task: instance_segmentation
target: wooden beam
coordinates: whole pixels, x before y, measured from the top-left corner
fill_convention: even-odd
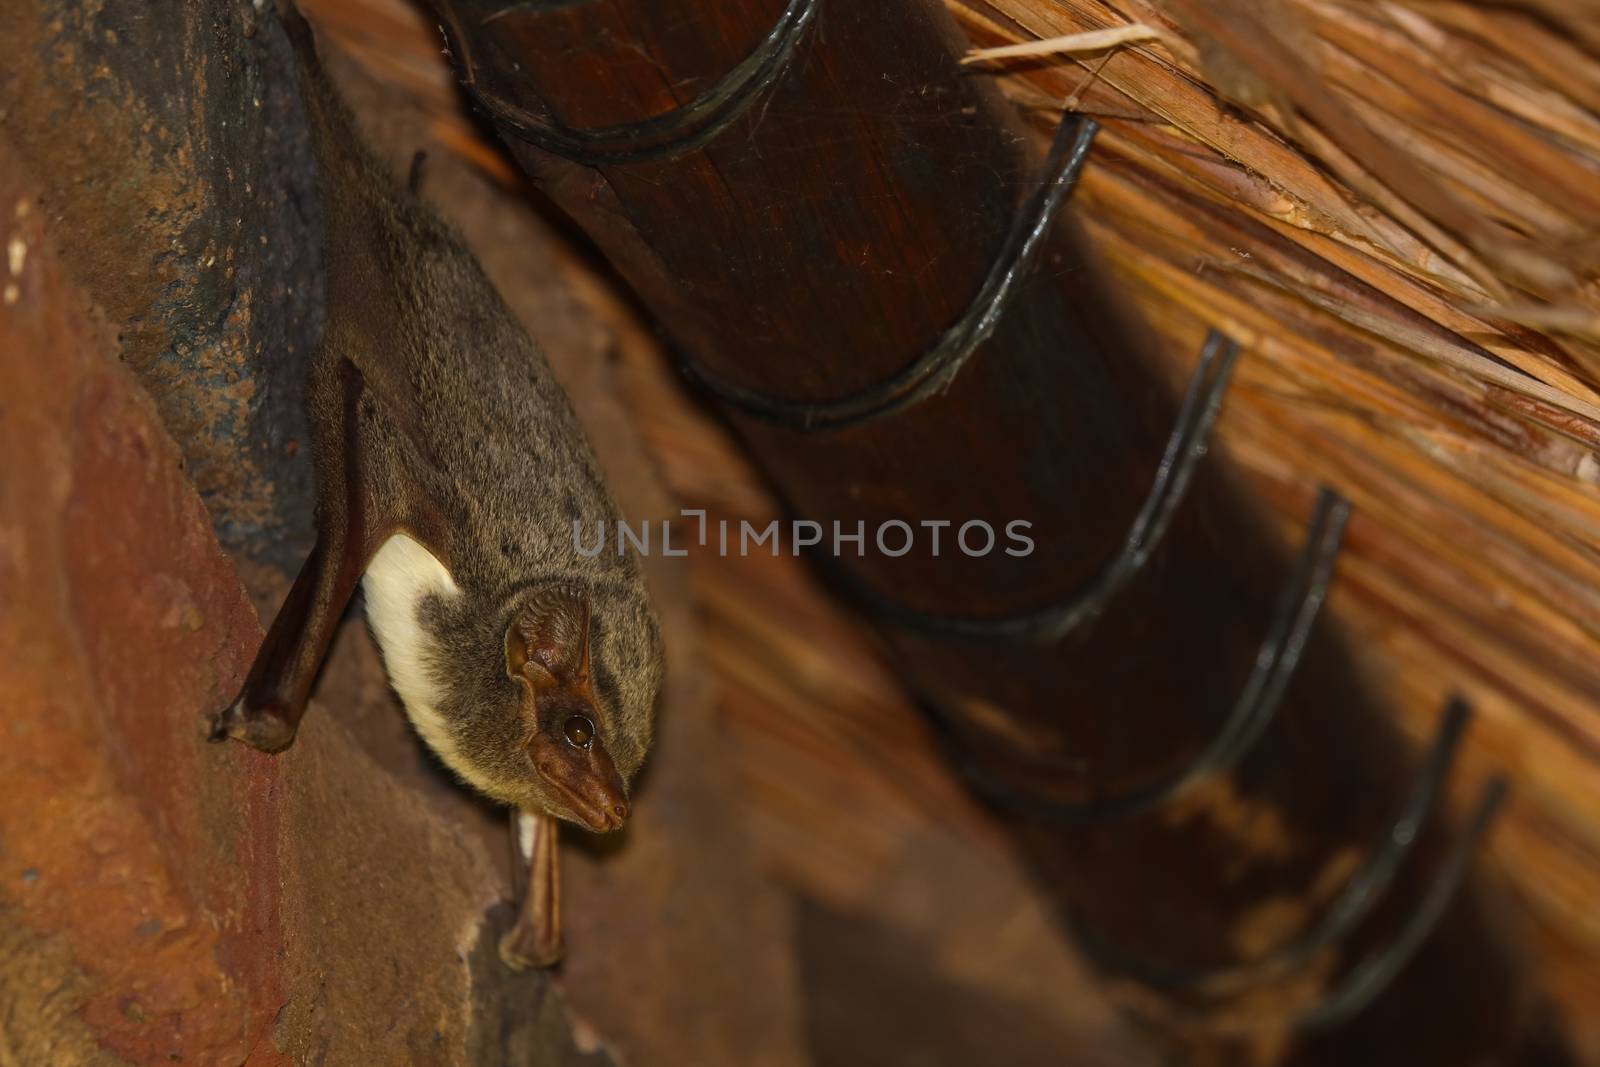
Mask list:
[[[982,314],[1045,174],[1009,103],[957,64],[965,43],[940,6],[920,1],[741,0],[675,9],[636,0],[517,4],[436,0],[459,74],[520,162],[637,291],[702,381],[714,382],[746,444],[798,516],[867,539],[819,563],[877,613],[905,682],[941,713],[957,763],[982,784],[1092,956],[1166,1043],[1195,1053],[1247,1048],[1274,1062],[1456,1063],[1477,1056],[1512,1061],[1553,1039],[1526,1009],[1533,995],[1484,917],[1481,886],[1443,893],[1465,837],[1443,816],[1397,826],[1404,810],[1431,812],[1462,718],[1445,718],[1431,760],[1409,756],[1379,698],[1356,675],[1342,634],[1325,620],[1311,632],[1280,711],[1194,784],[1184,771],[1218,751],[1264,652],[1287,650],[1295,612],[1316,597],[1317,554],[1308,555],[1282,640],[1262,648],[1297,566],[1215,456],[1199,463],[1163,542],[1119,584],[1108,577],[1154,490],[1177,432],[1180,458],[1204,437],[1144,331],[1088,252],[1070,213],[1051,226],[985,342],[913,403],[861,407],[861,397],[901,395],[906,376]],[[1075,628],[1004,626],[1001,641],[930,635],[929,616],[964,634],[975,620],[1045,618],[1101,582],[1115,586],[1102,611]],[[1076,818],[1155,782],[1189,787],[1120,818]],[[954,539],[965,522],[984,522],[999,535],[996,549],[968,555]],[[1361,859],[1415,836],[1386,882]],[[1347,930],[1333,920],[1366,883],[1375,907]],[[1340,510],[1329,501],[1314,531],[1324,546],[1335,540]],[[1010,556],[1003,530],[1024,521],[1033,551]],[[924,523],[945,521],[939,553]],[[803,413],[853,411],[844,422]]]

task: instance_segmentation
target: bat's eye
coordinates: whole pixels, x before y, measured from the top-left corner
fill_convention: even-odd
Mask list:
[[[573,715],[566,720],[563,727],[563,731],[568,742],[577,748],[586,749],[591,745],[594,737],[594,726],[590,719],[581,715]]]

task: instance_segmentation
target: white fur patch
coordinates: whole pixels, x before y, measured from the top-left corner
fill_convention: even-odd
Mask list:
[[[522,860],[526,862],[531,860],[533,853],[534,841],[536,826],[536,817],[524,811],[519,811],[517,821],[517,841]]]
[[[437,709],[443,693],[428,664],[435,652],[435,643],[419,622],[418,613],[423,600],[430,595],[452,598],[461,594],[449,571],[415,539],[397,532],[386,541],[369,565],[363,580],[368,620],[382,651],[389,678],[415,728],[427,744],[459,775],[464,769],[447,723]]]

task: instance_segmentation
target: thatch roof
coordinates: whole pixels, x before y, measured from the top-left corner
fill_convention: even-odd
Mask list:
[[[1468,758],[1472,777],[1503,767],[1515,776],[1518,797],[1490,852],[1541,922],[1549,978],[1579,1027],[1597,1027],[1592,1006],[1600,992],[1600,632],[1600,7],[1590,4],[1324,3],[1247,0],[956,0],[950,5],[979,49],[1063,36],[1048,55],[980,61],[1046,133],[1064,106],[1097,116],[1105,127],[1076,205],[1105,258],[1180,359],[1210,324],[1247,339],[1247,357],[1220,427],[1223,443],[1291,524],[1302,523],[1317,483],[1332,484],[1353,501],[1356,513],[1332,604],[1364,639],[1370,668],[1408,699],[1412,735],[1425,738],[1441,693],[1464,692],[1483,712]],[[1131,23],[1149,28],[1148,39],[1081,49],[1074,37]]]

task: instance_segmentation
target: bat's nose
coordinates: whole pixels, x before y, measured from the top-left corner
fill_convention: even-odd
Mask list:
[[[573,797],[569,794],[568,800],[578,800],[579,804],[574,804],[575,812],[588,829],[597,832],[610,832],[620,829],[625,823],[630,811],[627,801],[605,799],[594,805],[592,797]]]
[[[629,803],[624,799],[616,801],[612,806],[609,813],[607,829],[612,830],[620,828],[626,820],[630,812]]]
[[[614,778],[601,788],[592,790],[587,798],[595,814],[599,816],[599,825],[591,825],[591,829],[602,832],[613,831],[622,828],[630,813],[630,806],[621,786],[620,779]]]

